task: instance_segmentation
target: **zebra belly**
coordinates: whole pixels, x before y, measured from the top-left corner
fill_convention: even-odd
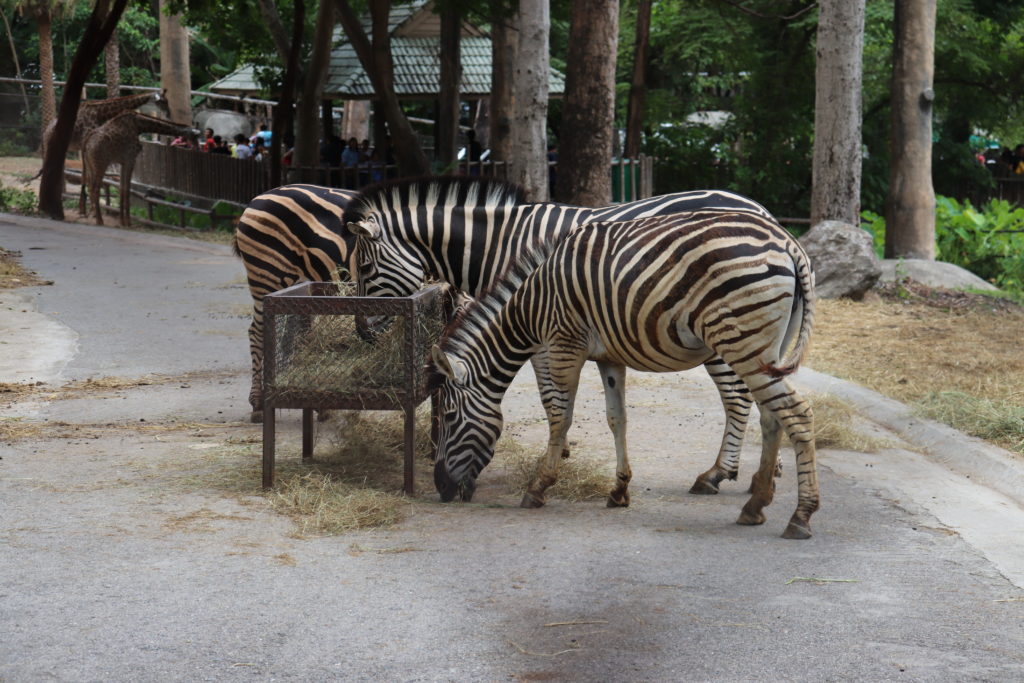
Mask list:
[[[607,335],[595,334],[590,341],[588,360],[609,362],[623,365],[633,370],[652,372],[674,372],[688,370],[704,364],[715,354],[698,339],[689,334],[683,345],[673,343],[668,346],[662,343],[655,345],[648,339],[640,339],[635,343],[624,343],[623,339],[608,340]]]

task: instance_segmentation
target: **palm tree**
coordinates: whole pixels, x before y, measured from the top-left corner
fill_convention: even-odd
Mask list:
[[[56,118],[56,101],[53,65],[52,23],[54,19],[71,8],[75,0],[16,0],[15,7],[21,14],[30,16],[38,24],[39,42],[40,78],[42,82],[41,97],[42,121],[42,131]]]

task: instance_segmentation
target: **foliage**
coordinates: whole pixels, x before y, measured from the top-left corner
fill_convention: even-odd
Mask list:
[[[4,186],[0,183],[0,211],[21,214],[32,214],[37,212],[38,204],[38,200],[36,195],[33,191]]]
[[[991,199],[980,210],[973,207],[969,200],[962,201],[938,195],[936,211],[936,250],[938,259],[961,266],[1005,291],[1017,296],[1024,294],[1024,208],[1013,207],[1005,200]],[[885,232],[885,221],[883,217],[870,211],[863,211],[864,227],[873,234],[876,251],[881,256]]]

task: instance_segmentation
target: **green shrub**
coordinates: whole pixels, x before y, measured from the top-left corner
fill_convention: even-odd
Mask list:
[[[0,211],[22,214],[32,214],[37,212],[38,204],[38,199],[35,193],[29,190],[20,189],[12,187],[5,187],[0,184]]]
[[[1016,295],[1024,294],[1024,208],[1013,207],[1007,201],[995,199],[988,201],[980,210],[973,207],[968,199],[961,203],[951,198],[938,196],[936,211],[936,258],[963,267],[1007,292]],[[861,214],[865,229],[872,233],[876,250],[880,257],[884,252],[885,218],[867,210]]]

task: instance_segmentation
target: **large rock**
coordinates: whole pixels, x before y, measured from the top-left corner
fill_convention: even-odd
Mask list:
[[[879,260],[874,251],[871,235],[861,228],[838,221],[821,221],[799,239],[808,253],[815,274],[817,295],[823,298],[835,298],[846,297],[858,300],[877,283],[882,272]]]
[[[991,291],[998,291],[998,288],[967,270],[951,263],[918,259],[886,259],[881,262],[883,270],[881,280],[887,282],[908,278],[930,287],[941,287],[951,289],[961,289]]]

